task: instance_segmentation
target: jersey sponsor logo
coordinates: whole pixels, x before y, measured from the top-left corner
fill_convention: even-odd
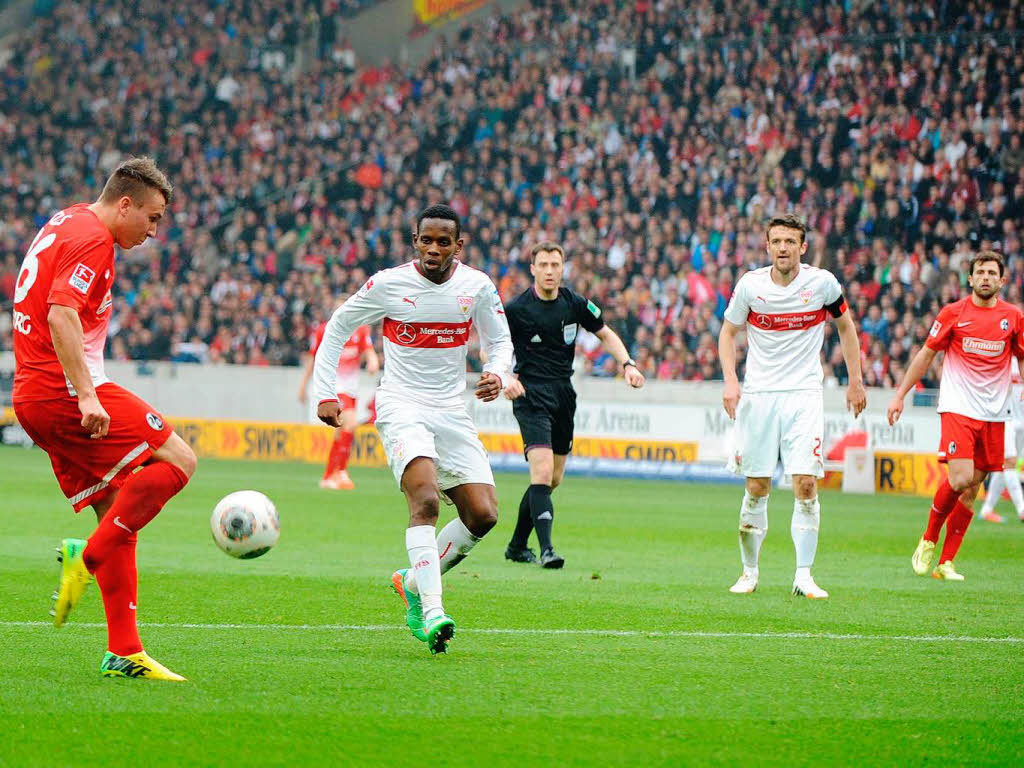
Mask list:
[[[385,317],[383,328],[385,338],[401,346],[424,348],[443,348],[463,346],[467,343],[472,322],[450,323],[434,322],[416,323],[400,322]]]
[[[473,303],[473,297],[469,296],[457,296],[457,302],[458,306],[463,315],[467,314]]]
[[[154,430],[159,431],[163,429],[164,424],[161,418],[154,413],[150,412],[146,414],[146,420],[149,426]]]
[[[1000,320],[1000,329],[1003,331],[1009,331],[1009,323],[1008,319],[1004,318]]]
[[[752,311],[748,313],[747,322],[763,330],[770,331],[783,331],[804,330],[822,323],[826,320],[826,310],[823,308],[815,311],[777,314]]]
[[[563,326],[563,339],[566,345],[574,343],[578,333],[578,324],[574,323],[571,323]]]
[[[94,280],[96,275],[94,271],[83,263],[78,263],[73,271],[68,283],[83,295],[87,294]]]
[[[587,308],[595,318],[600,318],[601,314],[601,310],[592,300],[588,300],[587,304]]]
[[[966,353],[989,357],[997,357],[1001,355],[1005,348],[1005,340],[994,341],[972,337],[965,337],[962,342],[962,349]]]

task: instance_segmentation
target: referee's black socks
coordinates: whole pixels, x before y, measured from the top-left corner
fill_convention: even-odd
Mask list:
[[[517,522],[509,546],[513,549],[519,550],[526,549],[528,545],[528,540],[533,527],[533,522],[531,514],[529,501],[530,493],[528,488],[524,493],[519,506]]]
[[[541,552],[552,548],[551,537],[551,532],[553,521],[553,507],[551,499],[551,489],[550,485],[533,484],[528,487],[527,494],[530,513],[534,527],[537,533],[538,543]]]

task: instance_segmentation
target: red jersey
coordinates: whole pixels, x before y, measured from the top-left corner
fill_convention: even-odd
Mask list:
[[[937,412],[951,412],[989,423],[1007,421],[1008,402],[1011,392],[1011,358],[1024,355],[1024,314],[1015,306],[999,299],[994,307],[978,307],[970,296],[942,308],[930,331],[925,345],[936,351],[945,351]]]
[[[337,372],[337,392],[355,397],[357,388],[358,376],[362,354],[365,350],[373,348],[372,339],[369,326],[359,326],[343,347],[339,360]],[[311,353],[315,356],[323,340],[327,323],[323,322],[318,328],[310,348]]]
[[[103,364],[103,354],[111,311],[111,290],[115,277],[115,253],[113,236],[84,202],[70,207],[52,217],[34,239],[20,269],[14,295],[14,340],[15,372],[13,398],[14,403],[64,398],[75,393],[65,375],[55,352],[47,320],[50,305],[57,304],[77,310],[83,330],[86,361],[95,386],[107,382]]]

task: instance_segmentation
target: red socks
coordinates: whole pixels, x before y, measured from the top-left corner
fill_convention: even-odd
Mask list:
[[[326,479],[336,472],[345,470],[349,461],[354,434],[352,431],[343,431],[334,440],[331,447],[323,478]]]
[[[958,502],[960,492],[954,491],[946,478],[939,487],[934,497],[926,530],[923,536],[925,540],[935,543],[938,539],[942,527]]]
[[[168,500],[182,489],[188,483],[188,476],[177,467],[169,463],[161,461],[144,467],[133,475],[121,488],[113,504],[107,512],[88,541],[83,556],[87,568],[94,573],[103,565],[113,552],[152,520]]]
[[[954,559],[960,547],[965,534],[973,518],[974,512],[958,500],[948,521],[945,540],[939,562],[940,564]]]
[[[101,591],[108,628],[108,650],[116,655],[125,656],[139,652],[143,648],[138,632],[136,621],[137,585],[136,552],[137,534],[132,534],[118,546],[95,571],[96,580]]]

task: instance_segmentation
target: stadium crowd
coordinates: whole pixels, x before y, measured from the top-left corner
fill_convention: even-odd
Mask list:
[[[985,246],[1004,251],[1010,266],[1006,299],[1022,300],[1024,197],[1024,2],[787,3],[782,0],[637,0],[631,3],[535,0],[526,10],[464,27],[416,67],[360,66],[345,39],[337,2],[240,2],[63,2],[13,42],[0,73],[0,285],[6,324],[20,261],[37,229],[61,206],[94,198],[104,177],[125,154],[154,154],[177,187],[170,217],[156,241],[121,255],[108,354],[115,358],[297,365],[314,327],[340,296],[354,291],[372,271],[408,260],[411,221],[427,203],[448,202],[464,217],[467,263],[489,272],[506,301],[527,286],[529,245],[546,238],[566,244],[569,284],[601,304],[645,374],[657,379],[719,379],[716,339],[731,288],[744,270],[765,263],[763,222],[772,214],[795,209],[810,224],[808,260],[837,272],[860,324],[867,384],[892,385],[921,343],[939,306],[964,294],[969,254]],[[587,374],[616,376],[615,363],[584,337],[580,350]],[[826,377],[841,382],[846,375],[833,326],[827,326]],[[11,346],[9,327],[3,327],[0,350]]]

